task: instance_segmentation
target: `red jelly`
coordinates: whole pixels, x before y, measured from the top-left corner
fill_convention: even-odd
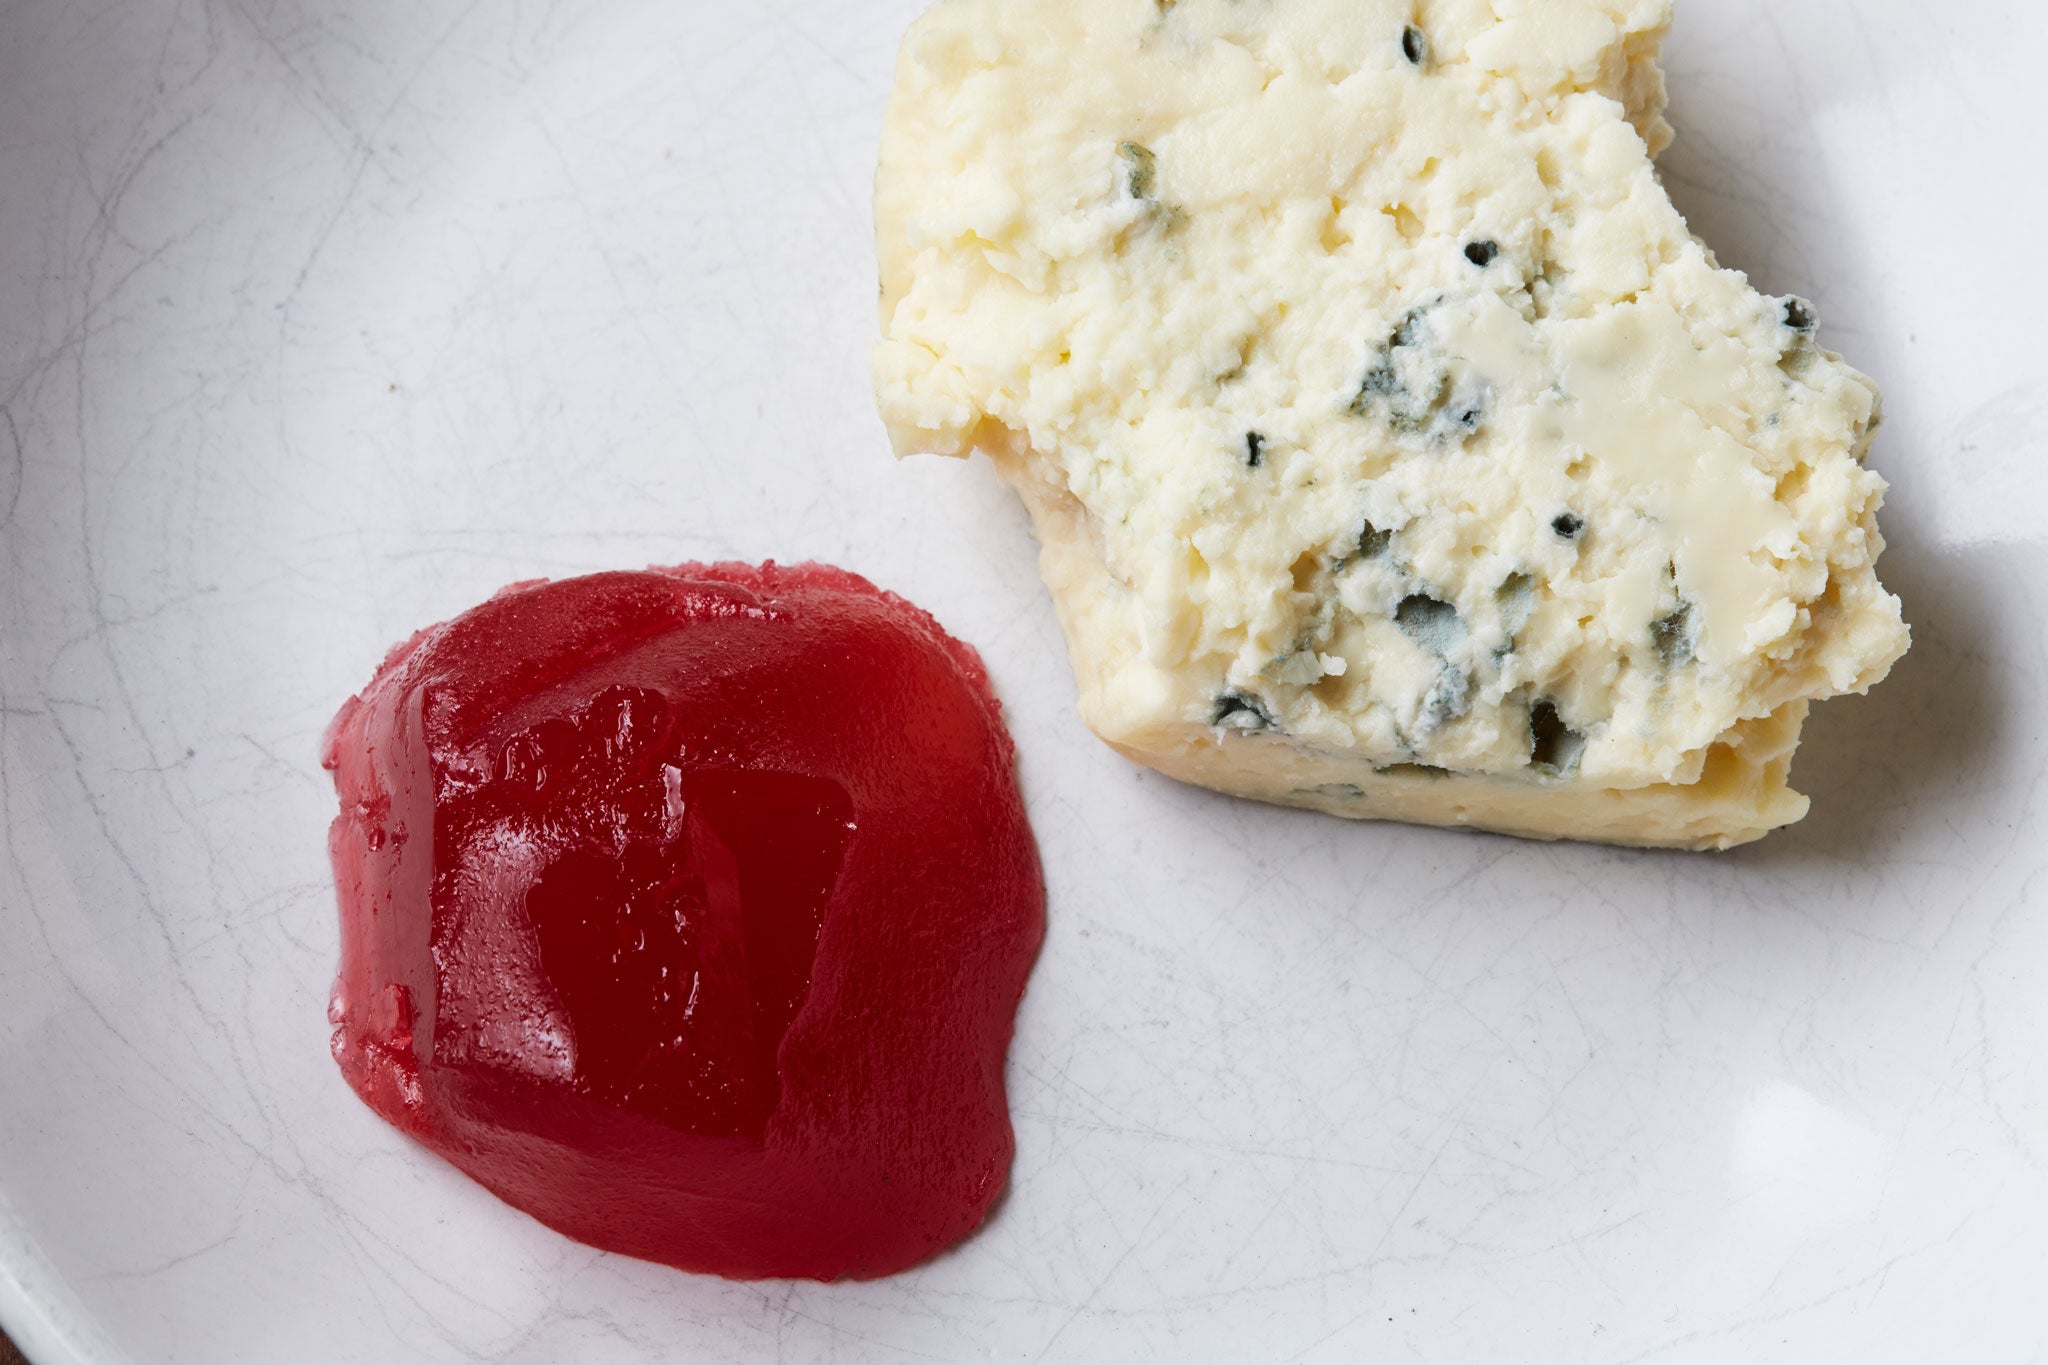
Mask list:
[[[1004,729],[979,658],[914,606],[838,569],[721,564],[522,585],[399,648],[335,720],[326,749],[343,807],[330,836],[343,934],[332,1049],[348,1081],[371,1107],[514,1205],[579,1241],[682,1268],[740,1278],[878,1276],[915,1264],[973,1231],[1004,1184],[1013,1149],[1002,1076],[1014,1015],[1043,930],[1043,887]]]

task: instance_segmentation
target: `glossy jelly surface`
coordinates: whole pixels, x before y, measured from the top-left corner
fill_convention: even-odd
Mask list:
[[[343,930],[332,1049],[348,1081],[371,1107],[517,1207],[586,1243],[686,1269],[740,1278],[876,1276],[911,1266],[973,1231],[1004,1184],[1013,1150],[1002,1072],[1016,1008],[1043,931],[1043,886],[999,711],[978,658],[913,606],[837,569],[722,564],[521,585],[400,647],[334,721],[325,751],[343,806],[330,834]]]

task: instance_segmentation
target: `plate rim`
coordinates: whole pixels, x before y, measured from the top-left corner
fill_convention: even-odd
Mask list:
[[[31,1235],[0,1189],[0,1327],[32,1365],[125,1365],[125,1357],[118,1356],[105,1342],[93,1340],[89,1317]]]

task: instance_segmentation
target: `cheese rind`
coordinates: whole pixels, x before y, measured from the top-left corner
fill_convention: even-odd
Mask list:
[[[1878,413],[1875,387],[1814,343],[1811,306],[1760,295],[1691,237],[1657,181],[1650,157],[1669,139],[1655,54],[1670,17],[1663,0],[1394,3],[1378,0],[940,0],[907,37],[877,176],[884,335],[873,360],[880,405],[900,453],[986,451],[1031,508],[1092,728],[1129,756],[1193,783],[1335,813],[1644,844],[1726,848],[1804,815],[1786,777],[1808,702],[1875,684],[1907,647],[1898,604],[1875,580],[1882,481],[1861,464]]]

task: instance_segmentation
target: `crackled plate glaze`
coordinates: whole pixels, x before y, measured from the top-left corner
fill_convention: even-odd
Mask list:
[[[1821,708],[1796,775],[1816,806],[1805,825],[1728,857],[1656,855],[1341,823],[1200,794],[1132,769],[1085,735],[1023,518],[984,466],[891,461],[865,385],[875,290],[867,186],[896,43],[918,0],[233,3],[0,6],[0,1322],[38,1362],[1068,1361],[2032,1361],[2048,1336],[2037,1288],[2048,1253],[2048,730],[2048,364],[2043,358],[2041,10],[1980,0],[1684,0],[1669,54],[1678,142],[1664,164],[1673,193],[1726,262],[1819,303],[1827,341],[1885,383],[1891,421],[1873,458],[1894,483],[1885,578],[1905,598],[1917,648],[1878,693]],[[1050,884],[1050,930],[1010,1060],[1019,1152],[1011,1189],[982,1235],[900,1279],[856,1285],[723,1284],[596,1253],[547,1233],[378,1122],[328,1060],[325,1006],[337,945],[318,734],[391,643],[512,580],[685,559],[832,560],[914,598],[985,653],[1010,713]]]

